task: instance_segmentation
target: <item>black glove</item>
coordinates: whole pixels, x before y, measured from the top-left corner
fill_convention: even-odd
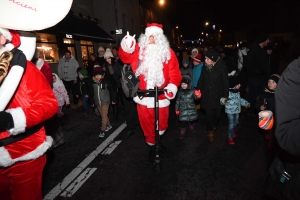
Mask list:
[[[3,131],[9,130],[10,129],[14,127],[14,124],[13,119],[11,114],[4,111],[0,111],[0,132]]]

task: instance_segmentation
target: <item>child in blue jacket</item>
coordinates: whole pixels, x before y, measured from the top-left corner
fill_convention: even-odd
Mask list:
[[[244,99],[240,97],[240,93],[239,90],[241,86],[240,82],[240,78],[238,74],[231,74],[231,76],[229,76],[229,95],[228,99],[224,98],[221,98],[220,103],[225,106],[225,113],[227,113],[228,119],[228,142],[230,145],[234,145],[235,143],[233,138],[237,136],[236,135],[235,129],[237,126],[239,122],[239,115],[241,111],[241,106],[244,106],[248,108],[250,105],[250,103]]]

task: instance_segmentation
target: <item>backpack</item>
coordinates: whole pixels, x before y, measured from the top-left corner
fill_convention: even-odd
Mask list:
[[[124,65],[121,71],[121,83],[122,89],[124,93],[127,98],[133,98],[135,95],[138,89],[140,81],[135,75],[130,65],[124,64]]]

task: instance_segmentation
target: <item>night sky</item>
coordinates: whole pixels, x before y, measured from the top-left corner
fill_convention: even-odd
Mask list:
[[[201,31],[205,31],[205,28],[211,28],[211,26],[207,27],[204,25],[206,21],[210,22],[210,25],[215,24],[217,30],[221,29],[224,31],[234,31],[253,23],[256,23],[260,17],[267,13],[269,7],[276,3],[284,0],[262,0],[258,1],[254,0],[165,0],[165,5],[161,6],[158,4],[159,0],[151,0],[154,6],[157,6],[170,20],[174,27],[178,25],[180,29],[180,34],[181,32],[185,39],[198,39]]]

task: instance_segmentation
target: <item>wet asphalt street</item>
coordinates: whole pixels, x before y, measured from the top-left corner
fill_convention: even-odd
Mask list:
[[[227,140],[227,116],[223,114],[216,133],[215,140],[211,143],[206,140],[206,133],[203,113],[199,111],[199,120],[195,123],[196,133],[190,133],[182,140],[178,138],[180,128],[178,127],[173,105],[170,108],[169,129],[162,138],[162,142],[167,150],[162,156],[160,173],[156,173],[152,164],[148,160],[149,147],[144,142],[142,131],[139,127],[129,139],[123,139],[126,132],[126,126],[122,110],[119,114],[119,119],[115,121],[111,120],[113,127],[103,139],[98,137],[101,125],[99,117],[94,115],[88,119],[82,119],[83,108],[73,109],[69,108],[66,112],[69,116],[70,122],[63,127],[65,142],[63,146],[47,153],[47,164],[44,171],[43,182],[43,193],[44,199],[96,200],[103,199],[121,200],[126,199],[165,199],[186,200],[190,199],[221,200],[255,200],[266,199],[263,194],[262,189],[263,180],[270,161],[270,157],[262,136],[257,130],[257,117],[241,113],[240,124],[235,141],[237,145],[228,145]],[[110,112],[110,120],[113,114]]]

